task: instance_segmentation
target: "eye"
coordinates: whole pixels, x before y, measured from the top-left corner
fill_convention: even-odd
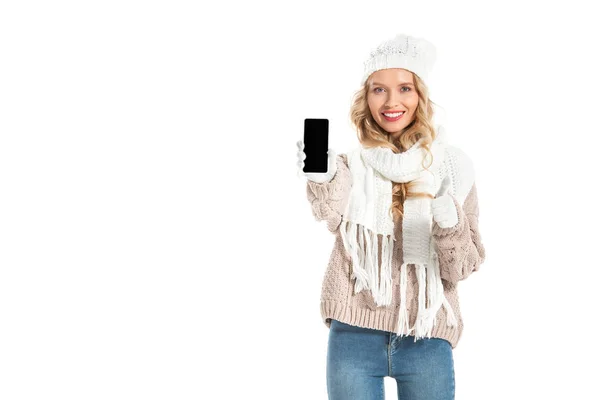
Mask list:
[[[403,92],[408,92],[412,90],[409,86],[405,86],[401,87],[401,91],[403,91],[402,89],[409,89]],[[377,87],[373,89],[374,93],[381,93],[377,91],[380,89],[383,89],[379,87]]]

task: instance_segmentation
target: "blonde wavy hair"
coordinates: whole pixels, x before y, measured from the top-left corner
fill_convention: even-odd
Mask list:
[[[431,166],[433,159],[430,146],[437,136],[433,122],[433,107],[434,103],[429,97],[429,91],[424,82],[415,74],[411,72],[419,100],[413,120],[401,133],[396,140],[390,134],[381,128],[373,118],[369,108],[367,100],[371,79],[367,79],[363,87],[354,94],[350,112],[351,122],[356,129],[359,141],[364,148],[378,147],[388,147],[396,154],[405,151],[413,145],[420,139],[424,138],[422,145],[429,155],[427,159],[431,160],[428,166],[422,165],[426,170]],[[409,197],[425,197],[434,198],[430,193],[411,192],[412,182],[403,183],[393,182],[392,191],[392,202],[391,209],[394,221],[397,221],[403,217],[405,199]]]

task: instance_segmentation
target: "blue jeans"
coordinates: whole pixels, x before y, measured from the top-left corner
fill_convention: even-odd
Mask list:
[[[396,380],[398,398],[402,400],[454,400],[455,382],[453,354],[451,344],[446,340],[439,338],[425,338],[414,341],[414,336],[399,337],[396,333],[354,326],[332,319],[329,334],[327,354],[327,390],[329,400],[384,400],[384,377],[389,376]]]

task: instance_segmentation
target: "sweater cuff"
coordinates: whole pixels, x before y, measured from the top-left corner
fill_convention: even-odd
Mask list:
[[[341,159],[341,155],[336,156],[336,171],[332,178],[328,181],[320,183],[309,180],[306,181],[308,186],[312,191],[318,200],[325,200],[329,198],[329,193],[335,191],[340,182],[340,167]]]

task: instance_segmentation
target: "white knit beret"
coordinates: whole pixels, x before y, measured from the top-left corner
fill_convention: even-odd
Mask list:
[[[401,68],[409,70],[419,76],[426,83],[435,62],[437,53],[434,45],[430,42],[422,38],[418,38],[403,34],[398,34],[392,39],[386,40],[379,44],[375,50],[371,51],[369,56],[364,63],[364,72],[361,84],[362,86],[372,73],[379,70],[391,68]]]

